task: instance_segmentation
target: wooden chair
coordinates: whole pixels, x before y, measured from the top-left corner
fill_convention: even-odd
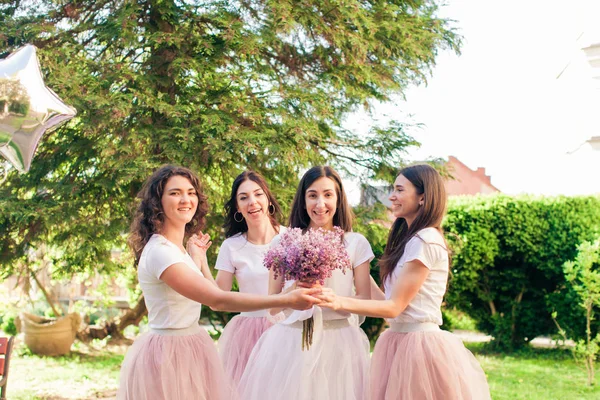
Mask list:
[[[12,348],[13,346],[14,336],[10,337],[10,339],[5,337],[0,337],[0,400],[6,400],[7,381],[8,379],[9,366]],[[2,355],[4,356],[2,359]]]

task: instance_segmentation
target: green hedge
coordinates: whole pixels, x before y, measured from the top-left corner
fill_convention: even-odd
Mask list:
[[[537,336],[555,332],[555,326],[551,319],[551,312],[556,309],[561,319],[561,325],[566,327],[571,337],[581,337],[584,331],[580,308],[573,299],[563,275],[562,266],[565,261],[574,259],[578,244],[595,238],[600,231],[600,198],[592,196],[586,197],[542,197],[497,195],[489,197],[461,197],[451,199],[444,225],[453,253],[452,275],[446,300],[447,304],[467,312],[476,322],[479,329],[494,336],[496,345],[505,348],[519,347]]]

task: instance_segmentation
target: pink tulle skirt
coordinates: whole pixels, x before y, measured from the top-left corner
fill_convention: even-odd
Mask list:
[[[241,399],[247,400],[365,400],[368,396],[368,380],[369,346],[367,337],[361,329],[345,320],[323,322],[324,327],[319,340],[314,341],[309,350],[302,350],[302,321],[291,325],[275,324],[264,333],[254,348],[239,385]]]
[[[219,354],[226,372],[237,386],[243,373],[251,353],[254,347],[262,335],[272,324],[266,317],[249,317],[238,315],[229,321],[223,331],[218,343]]]
[[[197,325],[191,328],[166,333],[162,330],[160,334],[153,331],[141,335],[130,348],[121,367],[120,382],[117,399],[140,400],[227,400],[238,398],[234,385],[224,372],[213,341],[203,328]]]
[[[485,374],[478,362],[469,350],[465,348],[461,340],[450,332],[440,330],[403,333],[387,330],[378,339],[371,359],[371,400],[482,400],[491,398]]]

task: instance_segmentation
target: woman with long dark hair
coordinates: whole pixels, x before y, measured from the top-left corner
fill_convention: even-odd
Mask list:
[[[233,183],[230,197],[225,206],[226,213],[224,226],[226,239],[220,247],[215,267],[218,271],[216,278],[217,285],[223,290],[231,290],[235,276],[240,293],[250,293],[268,295],[269,270],[263,265],[264,256],[273,238],[278,234],[284,232],[286,228],[280,225],[281,210],[277,201],[271,192],[264,177],[255,171],[247,170],[236,177]],[[266,310],[243,312],[228,322],[218,341],[219,353],[226,371],[236,384],[238,384],[251,352],[263,332],[272,325],[272,320]]]
[[[386,248],[380,262],[380,270],[385,293],[378,292],[378,299],[364,300],[340,296],[326,287],[320,298],[325,301],[320,305],[330,309],[389,319],[390,328],[381,335],[376,344],[371,361],[371,400],[456,400],[489,399],[490,395],[485,375],[476,359],[464,346],[461,340],[449,332],[440,330],[442,322],[441,305],[446,289],[449,267],[449,255],[441,226],[446,206],[446,195],[443,180],[437,171],[429,165],[414,165],[402,169],[396,179],[390,198],[392,211],[396,219],[390,231]]]
[[[314,310],[314,324],[313,341],[308,350],[302,348],[303,321],[299,320],[288,324],[278,323],[266,331],[255,346],[240,383],[240,394],[244,400],[310,400],[329,399],[362,400],[368,397],[368,369],[369,341],[350,313],[321,310],[317,305]],[[347,296],[355,295],[362,298],[370,298],[370,261],[375,257],[365,236],[352,232],[353,214],[346,197],[340,177],[331,167],[321,166],[308,169],[299,183],[291,211],[289,227],[305,230],[316,229],[332,230],[337,227],[344,231],[343,242],[351,267],[349,271],[334,270],[330,278],[325,280],[324,287],[329,287]],[[282,278],[274,279],[272,274],[270,282],[270,293],[278,293],[294,285],[294,281],[284,282]]]
[[[121,382],[117,398],[136,400],[164,399],[175,400],[210,399],[228,400],[238,398],[234,386],[225,374],[212,339],[198,323],[202,303],[218,310],[247,311],[284,306],[305,309],[318,302],[312,295],[319,290],[298,290],[278,296],[265,296],[221,291],[213,280],[206,259],[206,250],[210,245],[209,238],[201,232],[208,207],[199,180],[189,169],[168,165],[160,168],[147,180],[138,196],[141,200],[131,228],[130,242],[138,265],[138,277],[148,311],[148,324],[150,331],[140,336],[128,351],[121,369]],[[188,236],[188,252],[183,244]]]

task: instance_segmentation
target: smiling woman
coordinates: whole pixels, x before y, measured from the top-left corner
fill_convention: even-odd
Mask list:
[[[148,310],[148,324],[150,331],[140,336],[129,350],[121,369],[121,380],[117,398],[141,400],[158,399],[183,400],[203,398],[226,400],[237,398],[237,391],[223,369],[213,342],[207,333],[198,324],[202,303],[219,310],[252,311],[274,307],[309,308],[320,301],[309,295],[319,293],[318,289],[303,289],[276,296],[270,296],[242,293],[233,293],[219,289],[213,278],[206,259],[206,251],[211,243],[209,237],[201,232],[207,210],[207,204],[199,180],[189,169],[175,166],[163,166],[148,179],[139,194],[141,201],[132,224],[130,241],[138,264],[138,278]],[[186,250],[183,239],[189,237]]]
[[[333,220],[332,216],[336,214],[337,203],[338,197],[336,191],[336,186],[334,181],[325,177],[323,177],[316,180],[307,190],[305,196],[305,200],[306,210],[311,220],[309,228],[322,228],[328,230],[333,229]]]
[[[366,336],[350,313],[340,313],[315,307],[302,317],[297,313],[292,313],[284,322],[276,324],[263,334],[253,350],[240,382],[240,392],[244,400],[277,400],[283,398],[290,400],[327,399],[361,400],[368,397],[368,380],[369,344]],[[336,240],[342,240],[341,250],[346,252],[352,268],[348,270],[335,269],[324,282],[324,287],[332,288],[349,296],[369,298],[370,294],[369,262],[375,257],[365,237],[351,231],[353,217],[340,177],[330,166],[316,166],[307,171],[299,183],[291,210],[290,227],[305,231],[319,228],[328,231],[338,227],[344,234]],[[284,281],[280,275],[276,280],[274,267],[269,282],[269,292],[275,294],[295,286],[296,282],[292,280]],[[307,350],[303,348],[304,321],[314,320],[312,341]],[[273,246],[285,240],[277,236],[273,241]],[[302,282],[303,285],[311,285],[315,282]],[[286,251],[294,252],[291,245]],[[316,263],[322,268],[327,268],[321,263]]]
[[[184,226],[184,235],[190,236],[199,232],[205,221],[205,217],[208,211],[208,205],[205,197],[202,193],[200,182],[192,172],[185,168],[170,166],[165,166],[156,171],[146,182],[144,187],[137,196],[142,200],[135,215],[131,228],[129,242],[138,263],[144,247],[154,234],[162,230],[167,219],[163,206],[163,201],[168,197],[165,187],[171,179],[175,179],[181,184],[182,180],[186,180],[183,185],[195,192],[194,211],[191,215],[187,215],[182,222]],[[179,202],[173,197],[173,204],[175,208],[179,207]],[[172,185],[173,189],[178,185]]]
[[[394,190],[389,198],[396,218],[389,235],[384,254],[379,263],[385,294],[373,287],[379,300],[366,300],[337,295],[331,288],[323,288],[322,306],[334,310],[386,318],[391,327],[379,337],[371,358],[370,399],[403,400],[421,399],[440,400],[490,399],[489,390],[485,374],[476,360],[459,338],[439,328],[442,323],[441,307],[447,284],[449,265],[449,254],[441,226],[447,200],[443,180],[437,171],[429,165],[412,165],[402,169],[394,183]]]
[[[271,192],[264,178],[256,171],[245,171],[235,178],[229,199],[225,206],[226,212],[225,227],[227,239],[221,245],[215,267],[218,271],[216,282],[222,290],[231,291],[234,276],[236,278],[240,292],[267,295],[269,274],[263,263],[264,257],[273,238],[279,233],[285,232],[285,227],[279,225],[278,218],[281,214],[279,204]],[[233,380],[238,383],[245,368],[251,352],[260,337],[272,324],[266,311],[257,311],[253,312],[244,312],[234,317],[225,327],[218,343],[220,355],[226,371]]]
[[[417,215],[420,207],[423,205],[424,197],[424,193],[418,193],[416,189],[405,176],[399,174],[394,183],[394,188],[389,198],[391,202],[391,210],[395,218],[404,218],[407,222],[409,226]]]
[[[166,218],[174,221],[178,220],[186,225],[192,218],[197,209],[198,203],[198,194],[196,189],[189,179],[182,176],[174,176],[166,183],[165,193],[161,200],[162,205]]]

